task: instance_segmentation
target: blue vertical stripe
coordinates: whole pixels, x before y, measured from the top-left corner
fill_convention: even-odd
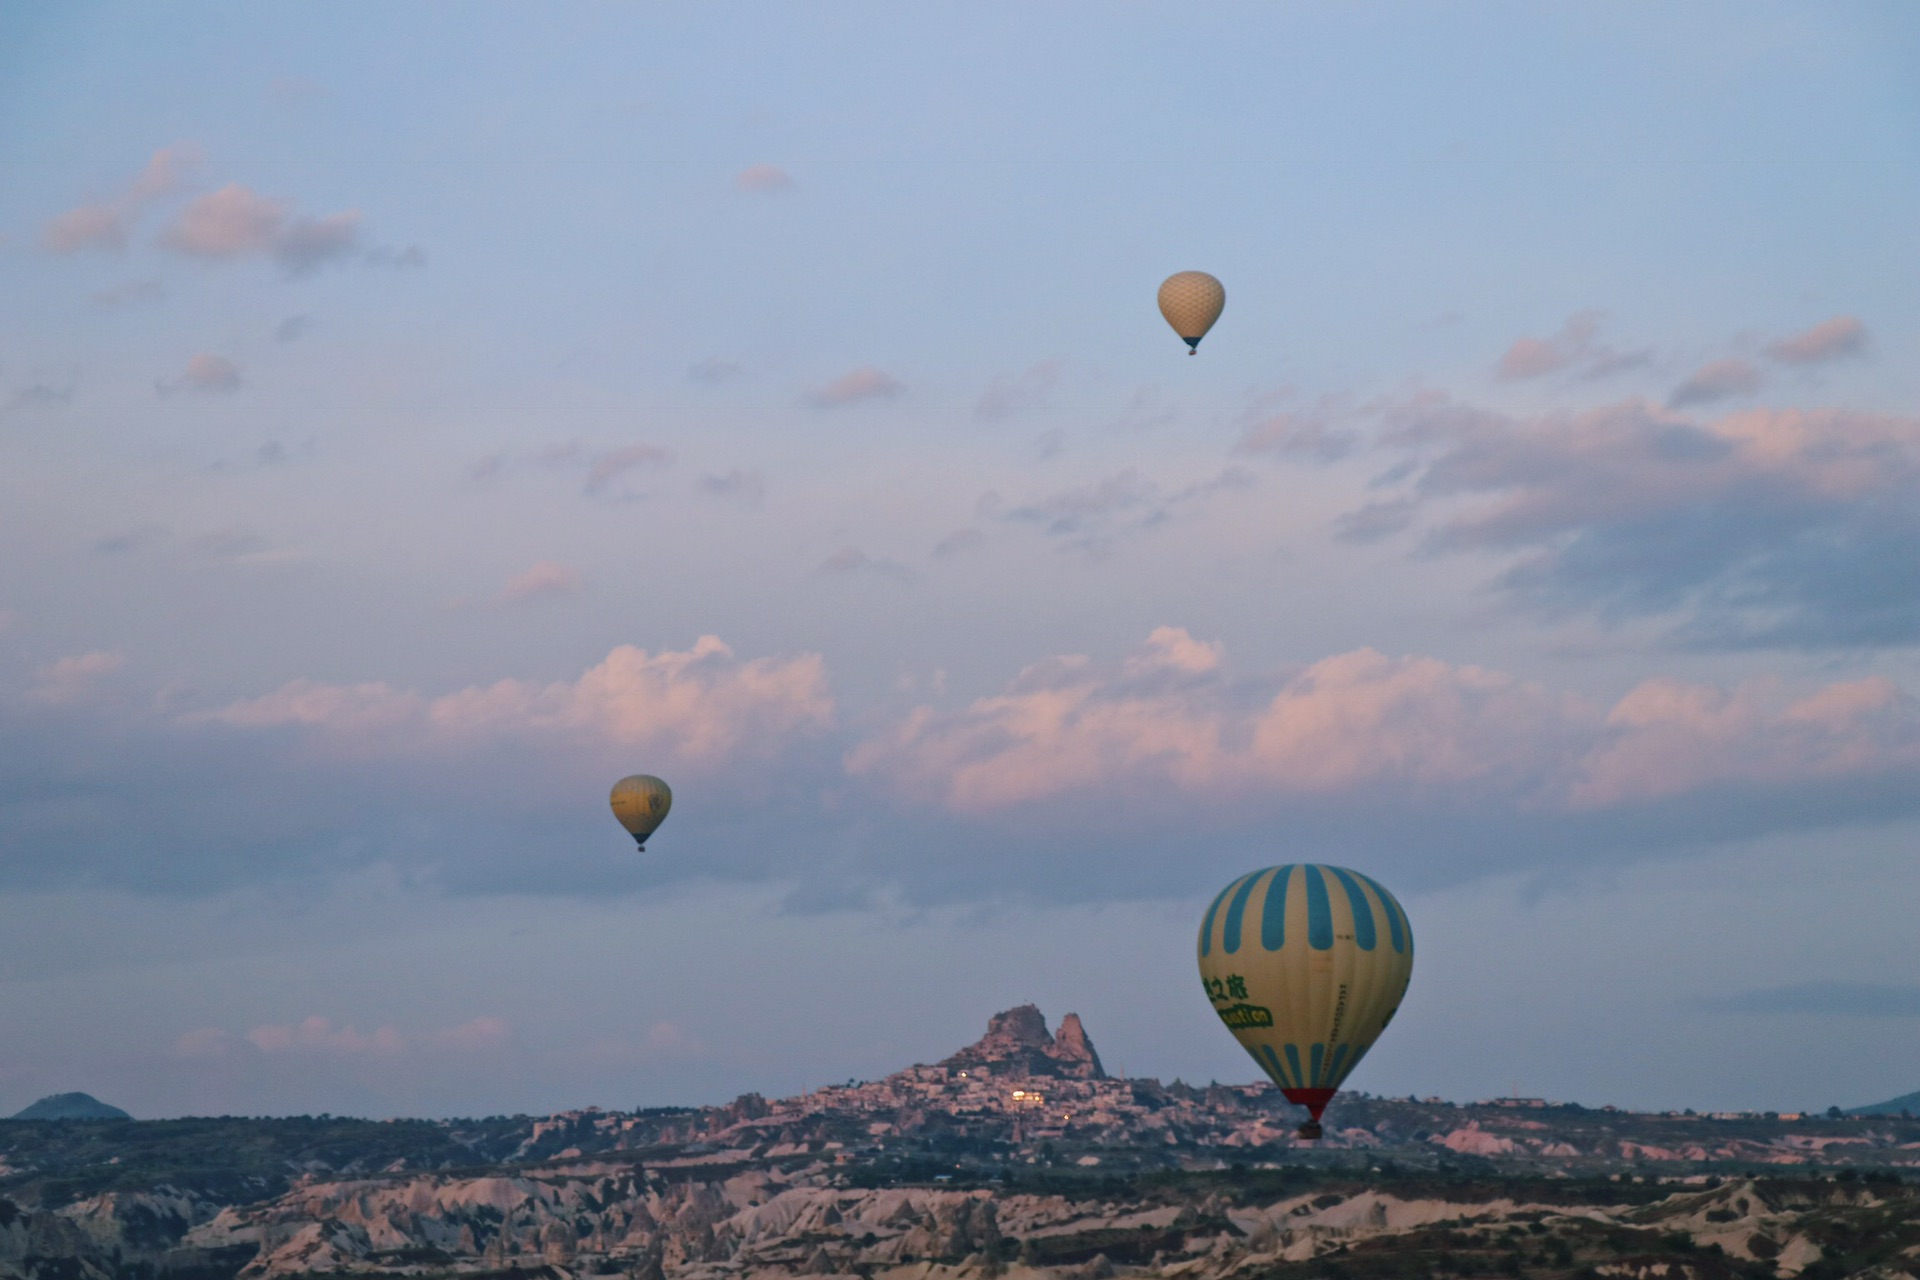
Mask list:
[[[1212,935],[1215,916],[1221,904],[1233,890],[1236,881],[1223,890],[1211,904],[1204,919],[1200,943],[1200,953],[1203,957],[1211,953],[1212,945]]]
[[[1317,950],[1329,950],[1333,945],[1333,929],[1329,898],[1324,878],[1319,867],[1309,864],[1304,867],[1308,906],[1308,939],[1310,947]]]
[[[1243,879],[1228,908],[1223,929],[1223,950],[1229,954],[1236,953],[1241,947],[1242,924],[1246,903],[1257,883],[1266,876],[1269,872],[1257,872]]]
[[[1289,1042],[1285,1047],[1286,1056],[1291,1067],[1293,1077],[1301,1086],[1305,1085],[1307,1078],[1302,1066],[1298,1046]]]
[[[1372,909],[1363,891],[1351,873],[1342,868],[1328,867],[1329,871],[1339,880],[1346,893],[1353,919],[1356,945],[1363,951],[1372,951],[1378,943]]]
[[[1383,912],[1387,919],[1391,946],[1396,953],[1404,953],[1406,949],[1406,933],[1396,901],[1389,895],[1379,883],[1363,875],[1359,875],[1359,879],[1372,889],[1381,902]]]
[[[1322,1087],[1324,1083],[1322,1072],[1325,1055],[1325,1043],[1315,1042],[1310,1049],[1311,1077],[1309,1082],[1312,1087]]]
[[[1351,1045],[1346,1044],[1336,1046],[1328,1071],[1327,1080],[1328,1084],[1337,1084],[1342,1078],[1342,1068],[1349,1054]]]
[[[1259,1048],[1266,1061],[1266,1068],[1278,1084],[1283,1088],[1292,1087],[1285,1068],[1279,1057],[1271,1046],[1263,1044]]]
[[[1263,903],[1261,930],[1261,945],[1268,951],[1280,951],[1285,945],[1285,918],[1288,888],[1294,867],[1287,865],[1275,869]]]

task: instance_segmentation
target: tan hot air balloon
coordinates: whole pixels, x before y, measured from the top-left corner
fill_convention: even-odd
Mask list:
[[[1189,346],[1189,355],[1197,354],[1197,346],[1221,315],[1225,300],[1224,286],[1217,278],[1205,272],[1183,271],[1168,277],[1159,288],[1158,305],[1166,321]]]
[[[624,777],[612,787],[610,801],[615,818],[635,838],[638,849],[644,851],[646,841],[664,821],[672,805],[672,792],[664,780],[651,775],[640,774]]]
[[[1340,867],[1307,864],[1268,868],[1240,877],[1219,894],[1208,909],[1199,936],[1199,965],[1205,988],[1218,1016],[1290,1102],[1309,1108],[1310,1120],[1299,1132],[1304,1139],[1321,1137],[1320,1118],[1329,1101],[1393,1016],[1409,983],[1413,959],[1413,937],[1404,912],[1393,896],[1371,878]]]

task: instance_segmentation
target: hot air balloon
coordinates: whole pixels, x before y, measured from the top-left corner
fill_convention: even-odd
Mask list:
[[[1168,277],[1159,288],[1158,305],[1166,321],[1189,346],[1189,355],[1197,354],[1197,345],[1219,318],[1225,303],[1225,289],[1218,279],[1206,272],[1184,271]]]
[[[1319,1139],[1321,1116],[1328,1102],[1392,1018],[1407,988],[1413,963],[1413,937],[1404,912],[1393,896],[1368,876],[1335,866],[1302,864],[1261,869],[1237,879],[1218,895],[1206,912],[1197,943],[1202,981],[1216,1013],[1289,1101],[1306,1107],[1311,1115],[1299,1136]]]
[[[663,780],[652,775],[638,774],[623,778],[613,786],[610,801],[615,818],[635,838],[638,849],[644,851],[646,841],[664,821],[672,805],[672,792]]]

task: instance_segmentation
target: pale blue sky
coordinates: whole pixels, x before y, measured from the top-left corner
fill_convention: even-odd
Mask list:
[[[0,15],[0,911],[0,1017],[29,1034],[0,1052],[0,1111],[84,1087],[145,1116],[197,1111],[471,1112],[704,1100],[877,1072],[948,1051],[1019,1000],[1083,1012],[1104,1056],[1144,1075],[1252,1076],[1192,988],[1188,936],[1207,897],[1249,866],[1310,857],[1359,865],[1403,893],[1424,948],[1407,1011],[1354,1087],[1706,1107],[1853,1104],[1913,1089],[1915,930],[1907,914],[1920,773],[1920,23],[1905,4],[1600,5],[498,6],[17,5]],[[1221,276],[1228,309],[1194,359],[1154,313],[1157,281],[1182,268]],[[612,778],[646,768],[675,781],[675,818],[640,858],[602,809]],[[789,1022],[768,1033],[740,1014],[756,963]],[[1890,991],[1818,1012],[1820,983]]]

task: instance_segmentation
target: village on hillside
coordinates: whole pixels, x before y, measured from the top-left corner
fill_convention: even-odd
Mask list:
[[[938,1063],[772,1102],[750,1094],[723,1106],[450,1121],[80,1119],[0,1122],[0,1280],[249,1280],[322,1274],[500,1277],[626,1275],[638,1280],[855,1274],[911,1280],[1032,1273],[1031,1278],[1411,1275],[1409,1259],[1438,1257],[1462,1275],[1823,1276],[1870,1256],[1883,1277],[1920,1269],[1920,1122],[1902,1115],[1652,1114],[1508,1097],[1473,1104],[1341,1095],[1317,1143],[1297,1138],[1298,1113],[1268,1084],[1198,1086],[1108,1076],[1082,1022],[1071,1013],[1051,1033],[1036,1007],[995,1014],[983,1039]]]

